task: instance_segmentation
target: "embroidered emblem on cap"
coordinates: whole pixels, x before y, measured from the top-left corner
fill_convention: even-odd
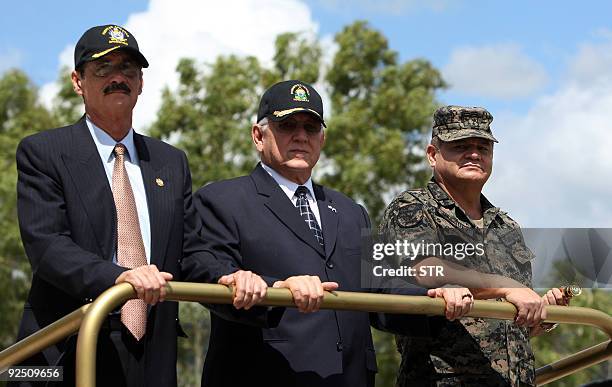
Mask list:
[[[293,96],[293,101],[309,102],[309,92],[307,88],[304,85],[300,84],[295,84],[291,89],[291,93]]]
[[[102,35],[109,34],[109,39],[108,44],[119,44],[128,45],[127,37],[129,37],[128,32],[124,29],[118,26],[109,26],[102,31]]]

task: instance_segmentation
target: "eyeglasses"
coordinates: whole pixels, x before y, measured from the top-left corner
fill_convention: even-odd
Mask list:
[[[287,134],[295,132],[300,126],[310,135],[314,135],[320,133],[322,129],[322,124],[318,122],[310,121],[306,121],[302,122],[292,119],[287,119],[277,123],[278,130],[283,133],[287,133]]]
[[[94,64],[93,74],[98,77],[106,77],[112,74],[116,71],[118,71],[125,76],[129,78],[134,78],[140,75],[141,67],[137,64],[133,62],[127,61],[123,61],[119,63],[115,64],[108,61]]]

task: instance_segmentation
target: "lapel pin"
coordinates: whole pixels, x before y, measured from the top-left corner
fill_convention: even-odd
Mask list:
[[[337,213],[337,212],[336,208],[335,208],[330,205],[328,205],[328,208],[335,213]]]
[[[164,185],[164,181],[160,178],[156,178],[155,183],[156,181],[156,183],[159,187],[163,187]]]

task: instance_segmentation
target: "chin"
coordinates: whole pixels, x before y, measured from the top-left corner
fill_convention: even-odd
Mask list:
[[[285,164],[286,167],[294,169],[310,169],[312,168],[309,163],[305,160],[301,159],[292,159]]]
[[[490,175],[481,172],[479,173],[472,173],[461,175],[458,177],[462,180],[468,182],[466,181],[473,182],[480,182],[484,184],[488,179]]]

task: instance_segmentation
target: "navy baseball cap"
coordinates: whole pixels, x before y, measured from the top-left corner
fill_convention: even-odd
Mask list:
[[[310,113],[320,121],[322,125],[326,127],[323,117],[323,106],[321,97],[315,89],[310,85],[304,82],[297,80],[287,80],[275,84],[265,91],[260,101],[257,122],[261,121],[265,117],[273,121],[281,121],[294,114],[299,113]]]
[[[149,66],[148,62],[144,56],[140,51],[136,40],[133,35],[124,28],[117,25],[103,25],[90,28],[84,33],[76,44],[74,55],[75,69],[86,62],[98,59],[109,53],[119,49],[126,51],[132,54],[142,67],[145,68]]]

